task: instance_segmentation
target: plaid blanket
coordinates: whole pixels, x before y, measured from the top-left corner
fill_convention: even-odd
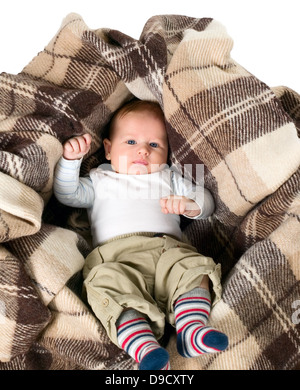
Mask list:
[[[2,73],[0,77],[0,369],[95,370],[137,369],[131,358],[111,343],[82,295],[82,269],[85,257],[90,250],[89,227],[85,212],[60,205],[52,195],[53,170],[62,152],[62,143],[70,137],[87,132],[92,135],[92,147],[82,166],[82,174],[103,161],[102,133],[112,114],[121,104],[133,97],[158,101],[165,112],[170,143],[172,161],[180,166],[203,164],[205,185],[213,194],[216,204],[215,214],[208,221],[182,221],[184,236],[196,246],[201,253],[212,257],[223,267],[223,299],[213,307],[210,323],[229,335],[230,345],[225,352],[188,359],[181,358],[177,352],[174,332],[167,329],[165,342],[170,353],[172,368],[204,370],[231,369],[288,370],[300,368],[300,202],[299,198],[300,128],[300,95],[286,87],[269,88],[230,57],[233,42],[222,25],[213,19],[169,15],[153,16],[145,25],[138,41],[118,31],[106,28],[91,31],[77,13],[66,17],[57,33],[46,47],[17,75]]]

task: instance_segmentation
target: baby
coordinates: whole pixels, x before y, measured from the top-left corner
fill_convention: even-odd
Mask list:
[[[185,357],[194,357],[204,353],[223,351],[227,348],[228,340],[226,335],[207,325],[211,308],[211,295],[209,287],[211,282],[214,295],[214,303],[220,299],[221,290],[220,279],[220,267],[210,258],[197,253],[195,248],[181,241],[180,215],[190,218],[207,218],[214,212],[213,198],[207,189],[194,185],[168,166],[168,141],[163,113],[157,103],[134,100],[119,108],[110,123],[109,133],[103,141],[106,158],[110,163],[91,170],[88,177],[80,177],[79,173],[82,157],[90,150],[91,138],[89,134],[72,138],[64,144],[62,157],[58,163],[55,171],[54,192],[59,201],[69,206],[87,208],[90,220],[94,249],[86,259],[83,273],[87,299],[92,309],[105,328],[110,339],[138,362],[140,370],[170,370],[169,353],[158,343],[163,333],[166,320],[176,328],[178,352]]]

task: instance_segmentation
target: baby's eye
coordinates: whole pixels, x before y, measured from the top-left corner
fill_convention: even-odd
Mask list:
[[[156,148],[158,147],[158,143],[154,142],[151,142],[150,145],[151,147]]]
[[[127,144],[132,145],[136,144],[136,141],[134,140],[129,140],[128,139]]]

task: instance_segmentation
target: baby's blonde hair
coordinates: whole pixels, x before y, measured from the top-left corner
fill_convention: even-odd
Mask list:
[[[144,111],[152,113],[163,121],[164,121],[164,115],[162,110],[159,104],[155,102],[133,99],[122,106],[115,112],[110,122],[108,130],[107,138],[111,138],[116,123],[118,119],[122,118],[131,112],[142,112]]]

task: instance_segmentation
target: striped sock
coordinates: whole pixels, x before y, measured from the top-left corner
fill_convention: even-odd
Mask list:
[[[139,363],[139,370],[166,370],[170,369],[169,360],[169,355],[167,351],[159,345],[151,329],[149,324],[142,314],[133,309],[123,311],[116,324],[117,328],[117,337],[119,346],[129,354],[135,361]]]
[[[175,312],[175,322],[177,334],[177,348],[179,353],[184,357],[194,357],[204,353],[218,352],[226,349],[228,345],[228,339],[226,335],[209,326],[206,326],[210,313],[211,305],[210,294],[207,290],[200,288],[196,288],[191,291],[182,295],[176,300],[174,308]]]

